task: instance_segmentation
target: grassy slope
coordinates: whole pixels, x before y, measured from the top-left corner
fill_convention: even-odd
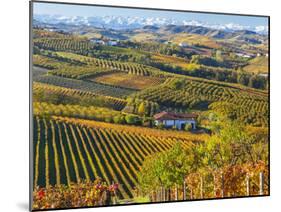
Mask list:
[[[154,41],[158,38],[157,37],[155,34],[151,33],[139,33],[135,35],[130,38],[130,40],[137,42],[143,42]]]
[[[97,82],[107,84],[114,85],[126,88],[136,89],[139,90],[147,88],[152,86],[157,85],[163,82],[163,79],[155,77],[141,76],[123,73],[124,72],[118,72],[114,73],[106,74],[95,77],[90,80]]]
[[[206,36],[199,35],[193,34],[184,33],[181,33],[171,36],[171,41],[177,44],[182,43],[180,42],[185,42],[191,45],[198,44],[206,46],[210,48],[219,48],[220,46],[216,41]]]
[[[245,71],[255,73],[268,73],[268,58],[266,57],[260,56],[262,57],[257,57],[249,61],[249,64],[243,68]]]
[[[185,59],[178,57],[171,56],[160,54],[153,54],[152,57],[152,59],[158,62],[163,63],[164,63],[177,66],[184,68],[186,68],[188,65],[189,61],[186,59]]]

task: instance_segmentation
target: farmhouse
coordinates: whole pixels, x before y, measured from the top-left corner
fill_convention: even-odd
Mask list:
[[[189,46],[188,43],[184,42],[179,43],[179,46],[184,47],[188,47]]]
[[[237,56],[247,58],[251,58],[252,56],[252,55],[241,53],[236,53]]]
[[[113,46],[117,46],[119,42],[120,41],[115,40],[101,39],[91,38],[93,39],[90,39],[91,42],[95,44],[104,45]]]
[[[116,40],[109,40],[106,44],[110,46],[117,46],[118,45],[118,41]]]
[[[95,44],[97,44],[104,45],[105,43],[103,40],[99,39],[91,38],[93,39],[90,39],[91,42]]]
[[[184,129],[186,125],[191,125],[192,129],[196,129],[196,120],[198,116],[199,115],[193,114],[183,114],[179,113],[167,112],[164,111],[154,115],[155,123],[157,125],[162,124],[166,127],[175,127],[178,129]]]
[[[164,44],[169,45],[173,43],[170,41],[165,41]]]

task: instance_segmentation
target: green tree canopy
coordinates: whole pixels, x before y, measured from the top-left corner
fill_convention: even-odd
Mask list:
[[[184,149],[180,143],[176,143],[170,150],[157,154],[147,158],[144,163],[138,177],[139,181],[140,189],[144,192],[148,192],[153,190],[158,187],[162,186],[168,188],[174,185],[181,185],[186,176],[189,172],[193,171],[193,164],[194,160],[193,155],[190,151],[193,151],[191,150]]]

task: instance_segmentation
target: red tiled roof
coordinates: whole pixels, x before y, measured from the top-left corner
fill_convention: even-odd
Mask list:
[[[180,120],[193,119],[198,117],[198,115],[196,114],[183,114],[179,113],[167,112],[164,111],[154,115],[154,119],[157,120]]]

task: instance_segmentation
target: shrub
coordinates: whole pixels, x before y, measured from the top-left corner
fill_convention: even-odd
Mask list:
[[[130,115],[126,115],[125,118],[127,124],[136,124],[139,120],[137,116],[135,115],[128,114]]]
[[[191,131],[192,129],[192,125],[190,124],[186,124],[184,128],[185,131]]]

